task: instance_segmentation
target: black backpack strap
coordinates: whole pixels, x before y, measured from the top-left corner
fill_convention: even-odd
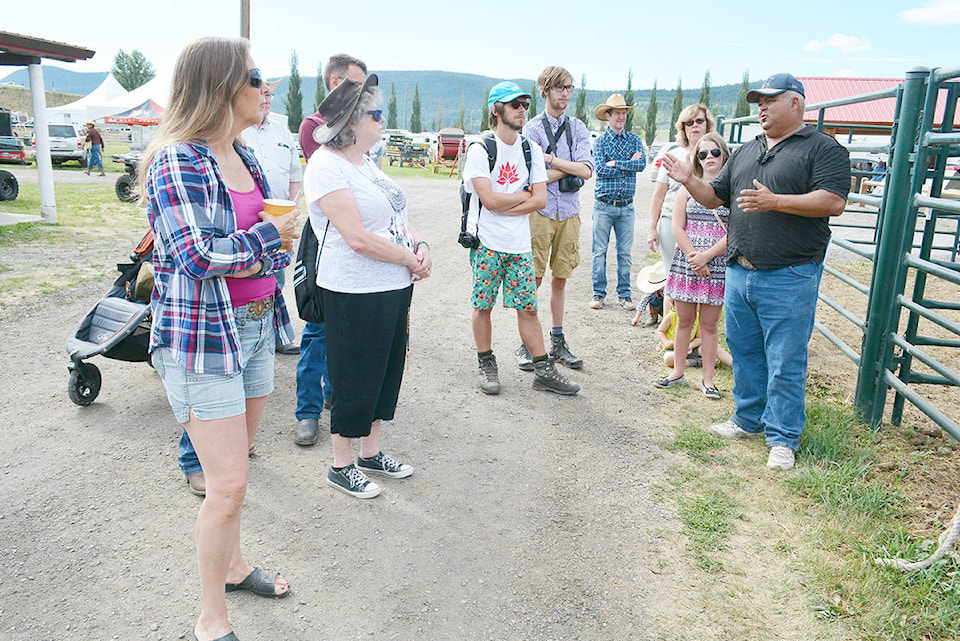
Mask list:
[[[493,171],[496,163],[497,155],[497,146],[495,136],[492,132],[481,136],[481,139],[486,149],[488,159],[489,173]]]
[[[556,145],[557,139],[554,133],[553,133],[548,119],[545,112],[542,116],[542,120],[545,132],[548,142],[548,148],[546,149],[546,153],[555,155],[557,147]],[[563,128],[562,124],[557,133]]]
[[[528,185],[532,183],[532,150],[530,141],[526,137],[521,135],[522,149],[526,168],[528,172]]]

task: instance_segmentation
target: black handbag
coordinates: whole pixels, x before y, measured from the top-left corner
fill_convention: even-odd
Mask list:
[[[316,283],[319,259],[329,226],[329,221],[327,221],[322,241],[318,243],[309,219],[305,223],[301,236],[294,267],[294,288],[299,317],[306,322],[323,323],[324,319],[322,303],[319,288]]]

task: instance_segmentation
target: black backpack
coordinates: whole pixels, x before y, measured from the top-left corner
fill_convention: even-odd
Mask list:
[[[472,194],[466,192],[463,179],[460,186],[460,197],[462,208],[461,229],[458,238],[458,243],[462,246],[469,249],[479,246],[478,234],[472,234],[467,231],[467,222]],[[496,164],[497,154],[497,145],[494,133],[490,131],[481,135],[481,141],[487,152],[489,170],[491,174]],[[521,135],[522,150],[528,174],[528,183],[530,179],[532,168],[532,152],[529,140]],[[473,142],[471,146],[479,143]]]
[[[320,251],[322,251],[322,242],[318,243],[309,219],[305,223],[300,239],[294,267],[294,285],[296,302],[299,316],[304,321],[315,323],[323,323],[324,319],[319,289],[316,283]],[[324,231],[324,242],[329,225],[329,220]]]

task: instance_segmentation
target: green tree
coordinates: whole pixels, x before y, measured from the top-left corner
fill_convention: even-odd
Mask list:
[[[127,91],[131,91],[141,86],[155,77],[155,69],[140,50],[134,50],[128,55],[121,48],[115,56],[111,72],[120,85]]]
[[[658,109],[657,100],[657,82],[655,78],[646,114],[646,120],[644,130],[644,136],[646,144],[649,147],[654,143],[657,129],[657,113]]]
[[[303,119],[303,107],[302,103],[303,99],[301,89],[301,79],[298,67],[298,57],[296,51],[293,51],[291,57],[289,82],[287,96],[284,101],[288,120],[288,125],[291,132],[297,133],[300,125]]]
[[[398,129],[397,120],[398,116],[397,109],[397,97],[395,84],[391,82],[391,92],[388,100],[387,119],[387,129]]]
[[[734,114],[734,117],[738,117],[749,116],[751,112],[751,108],[747,100],[747,95],[750,89],[749,70],[745,70],[743,76],[742,84]]]
[[[461,99],[461,103],[457,122],[455,126],[461,129],[465,128],[464,127],[466,111],[465,98],[465,94],[466,93],[462,92]]]
[[[676,122],[683,107],[683,101],[682,82],[681,78],[678,78],[678,84],[675,92],[672,113],[670,122],[669,135],[668,140],[672,142],[676,140],[677,131]]]
[[[482,103],[481,112],[481,120],[480,131],[481,133],[489,129],[489,108],[487,104],[489,97],[490,88],[485,86]]]
[[[711,71],[707,70],[704,78],[703,83],[700,94],[699,103],[704,105],[708,107],[710,106],[710,85],[711,81],[710,76],[710,72]]]
[[[316,81],[315,96],[314,112],[316,112],[326,95],[326,92],[322,76],[322,62],[318,64]]]
[[[582,121],[585,125],[589,123],[589,116],[587,112],[586,103],[587,94],[586,89],[586,75],[583,73],[581,80],[581,85],[577,94],[575,112],[575,117]]]
[[[531,88],[530,97],[530,103],[529,107],[527,111],[527,119],[528,121],[535,117],[538,113],[537,92],[537,88],[535,80]]]
[[[632,69],[628,69],[628,75],[627,88],[624,97],[626,105],[630,106],[634,105],[634,94],[632,88]],[[634,112],[629,110],[624,129],[628,132],[632,132],[633,128]]]
[[[415,85],[415,89],[412,101],[412,113],[410,123],[410,131],[413,133],[419,133],[423,130],[421,123],[421,100],[419,92],[418,81]]]

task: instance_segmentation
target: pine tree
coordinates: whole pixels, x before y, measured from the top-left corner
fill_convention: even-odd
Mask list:
[[[388,100],[387,119],[387,129],[397,129],[397,97],[395,84],[391,82],[391,93]]]
[[[582,121],[584,124],[588,124],[589,120],[586,105],[586,100],[587,96],[586,91],[586,75],[582,74],[581,85],[577,94],[575,113],[575,117]]]
[[[464,127],[466,110],[465,99],[465,94],[466,93],[462,92],[461,99],[461,103],[459,111],[459,116],[457,122],[455,126],[461,129],[465,128]]]
[[[678,77],[678,83],[674,98],[673,107],[670,123],[669,135],[668,140],[672,142],[676,140],[677,131],[676,122],[683,107],[682,79]]]
[[[415,89],[412,101],[412,112],[410,124],[410,131],[413,133],[421,133],[422,129],[421,120],[421,100],[419,92],[418,81],[415,85]]]
[[[140,50],[134,50],[128,55],[121,48],[115,57],[111,72],[119,84],[128,91],[136,89],[155,77],[155,69]]]
[[[711,106],[710,105],[710,71],[707,69],[704,79],[700,94],[699,103],[707,107]]]
[[[325,86],[323,82],[322,71],[322,61],[318,66],[316,82],[314,112],[316,112],[326,95]]]
[[[528,121],[535,117],[538,113],[537,93],[537,89],[536,82],[534,82],[531,89],[530,96],[530,103],[529,107],[527,111],[527,119]]]
[[[657,101],[657,81],[655,79],[650,98],[650,102],[647,109],[646,117],[646,121],[644,129],[644,136],[646,144],[649,148],[654,142],[656,137],[657,127],[656,121],[658,108]]]
[[[627,88],[624,96],[625,102],[628,107],[634,105],[634,94],[632,88],[632,68],[628,72]],[[629,110],[624,129],[628,132],[632,132],[633,128],[634,112]]]
[[[289,79],[288,92],[285,102],[289,130],[293,133],[297,133],[300,125],[303,119],[303,111],[301,87],[301,79],[298,68],[298,57],[295,51],[291,54],[291,70]]]
[[[487,104],[489,97],[489,87],[486,87],[484,91],[481,112],[481,120],[480,131],[481,133],[489,129],[489,108]]]
[[[734,117],[738,117],[749,116],[751,112],[751,108],[747,100],[747,94],[750,89],[749,70],[745,70],[743,76],[743,80],[734,114]]]

